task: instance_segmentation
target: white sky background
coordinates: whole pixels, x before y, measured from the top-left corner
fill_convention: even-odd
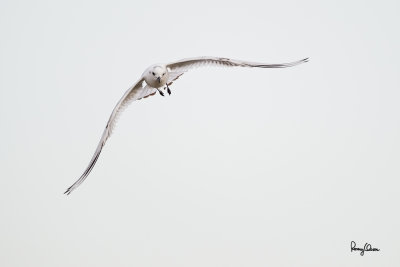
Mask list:
[[[398,1],[239,1],[156,2],[44,1],[0,1],[0,136],[2,141],[0,153],[0,266],[337,266],[399,266],[400,235],[399,226],[400,97]],[[95,168],[84,184],[68,197],[62,194],[83,172],[93,153],[113,107],[129,86],[137,80],[148,65],[202,55],[220,56],[253,61],[280,63],[311,57],[310,63],[288,69],[203,68],[187,73],[173,84],[171,97],[155,96],[133,103],[122,115]],[[382,250],[361,256],[349,250],[352,239],[361,247],[367,242]]]

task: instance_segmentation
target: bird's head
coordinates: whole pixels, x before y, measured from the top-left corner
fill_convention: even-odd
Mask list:
[[[168,72],[166,67],[162,65],[154,65],[150,67],[149,67],[144,74],[144,77],[147,84],[155,88],[158,88],[163,86],[167,83],[168,77]]]

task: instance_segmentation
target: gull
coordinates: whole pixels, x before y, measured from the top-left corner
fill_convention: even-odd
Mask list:
[[[106,142],[111,135],[120,114],[131,102],[154,95],[158,92],[161,96],[165,96],[161,89],[166,89],[169,95],[171,94],[170,85],[187,71],[194,68],[204,66],[208,66],[212,65],[216,66],[262,68],[283,68],[295,66],[303,63],[308,62],[308,58],[293,62],[288,63],[272,64],[260,63],[216,57],[195,57],[181,60],[166,64],[156,64],[152,65],[146,69],[138,81],[128,89],[113,109],[96,150],[86,169],[77,181],[68,188],[64,193],[68,195],[81,185],[90,173],[95,165]]]

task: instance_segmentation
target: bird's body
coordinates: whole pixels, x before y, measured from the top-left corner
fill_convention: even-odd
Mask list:
[[[208,65],[212,65],[234,67],[280,68],[283,68],[295,66],[299,64],[307,62],[308,58],[289,63],[275,64],[270,64],[250,62],[225,58],[209,57],[199,57],[195,58],[185,59],[167,64],[154,64],[146,69],[139,80],[131,87],[126,92],[117,104],[112,112],[97,148],[87,168],[78,180],[66,190],[65,194],[69,194],[75,189],[84,181],[89,174],[96,163],[104,145],[111,134],[117,119],[120,114],[132,101],[141,99],[155,94],[159,92],[163,97],[164,95],[160,88],[165,88],[170,95],[171,93],[169,86],[182,75],[190,69],[197,67]]]
[[[166,85],[167,81],[168,81],[169,73],[167,69],[166,65],[160,64],[154,64],[146,69],[142,76],[144,79],[147,85],[154,88],[160,88]],[[157,78],[161,78],[158,81]]]

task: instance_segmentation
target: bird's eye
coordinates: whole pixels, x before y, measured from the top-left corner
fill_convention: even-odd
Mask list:
[[[155,73],[153,72],[152,73],[155,77]]]

